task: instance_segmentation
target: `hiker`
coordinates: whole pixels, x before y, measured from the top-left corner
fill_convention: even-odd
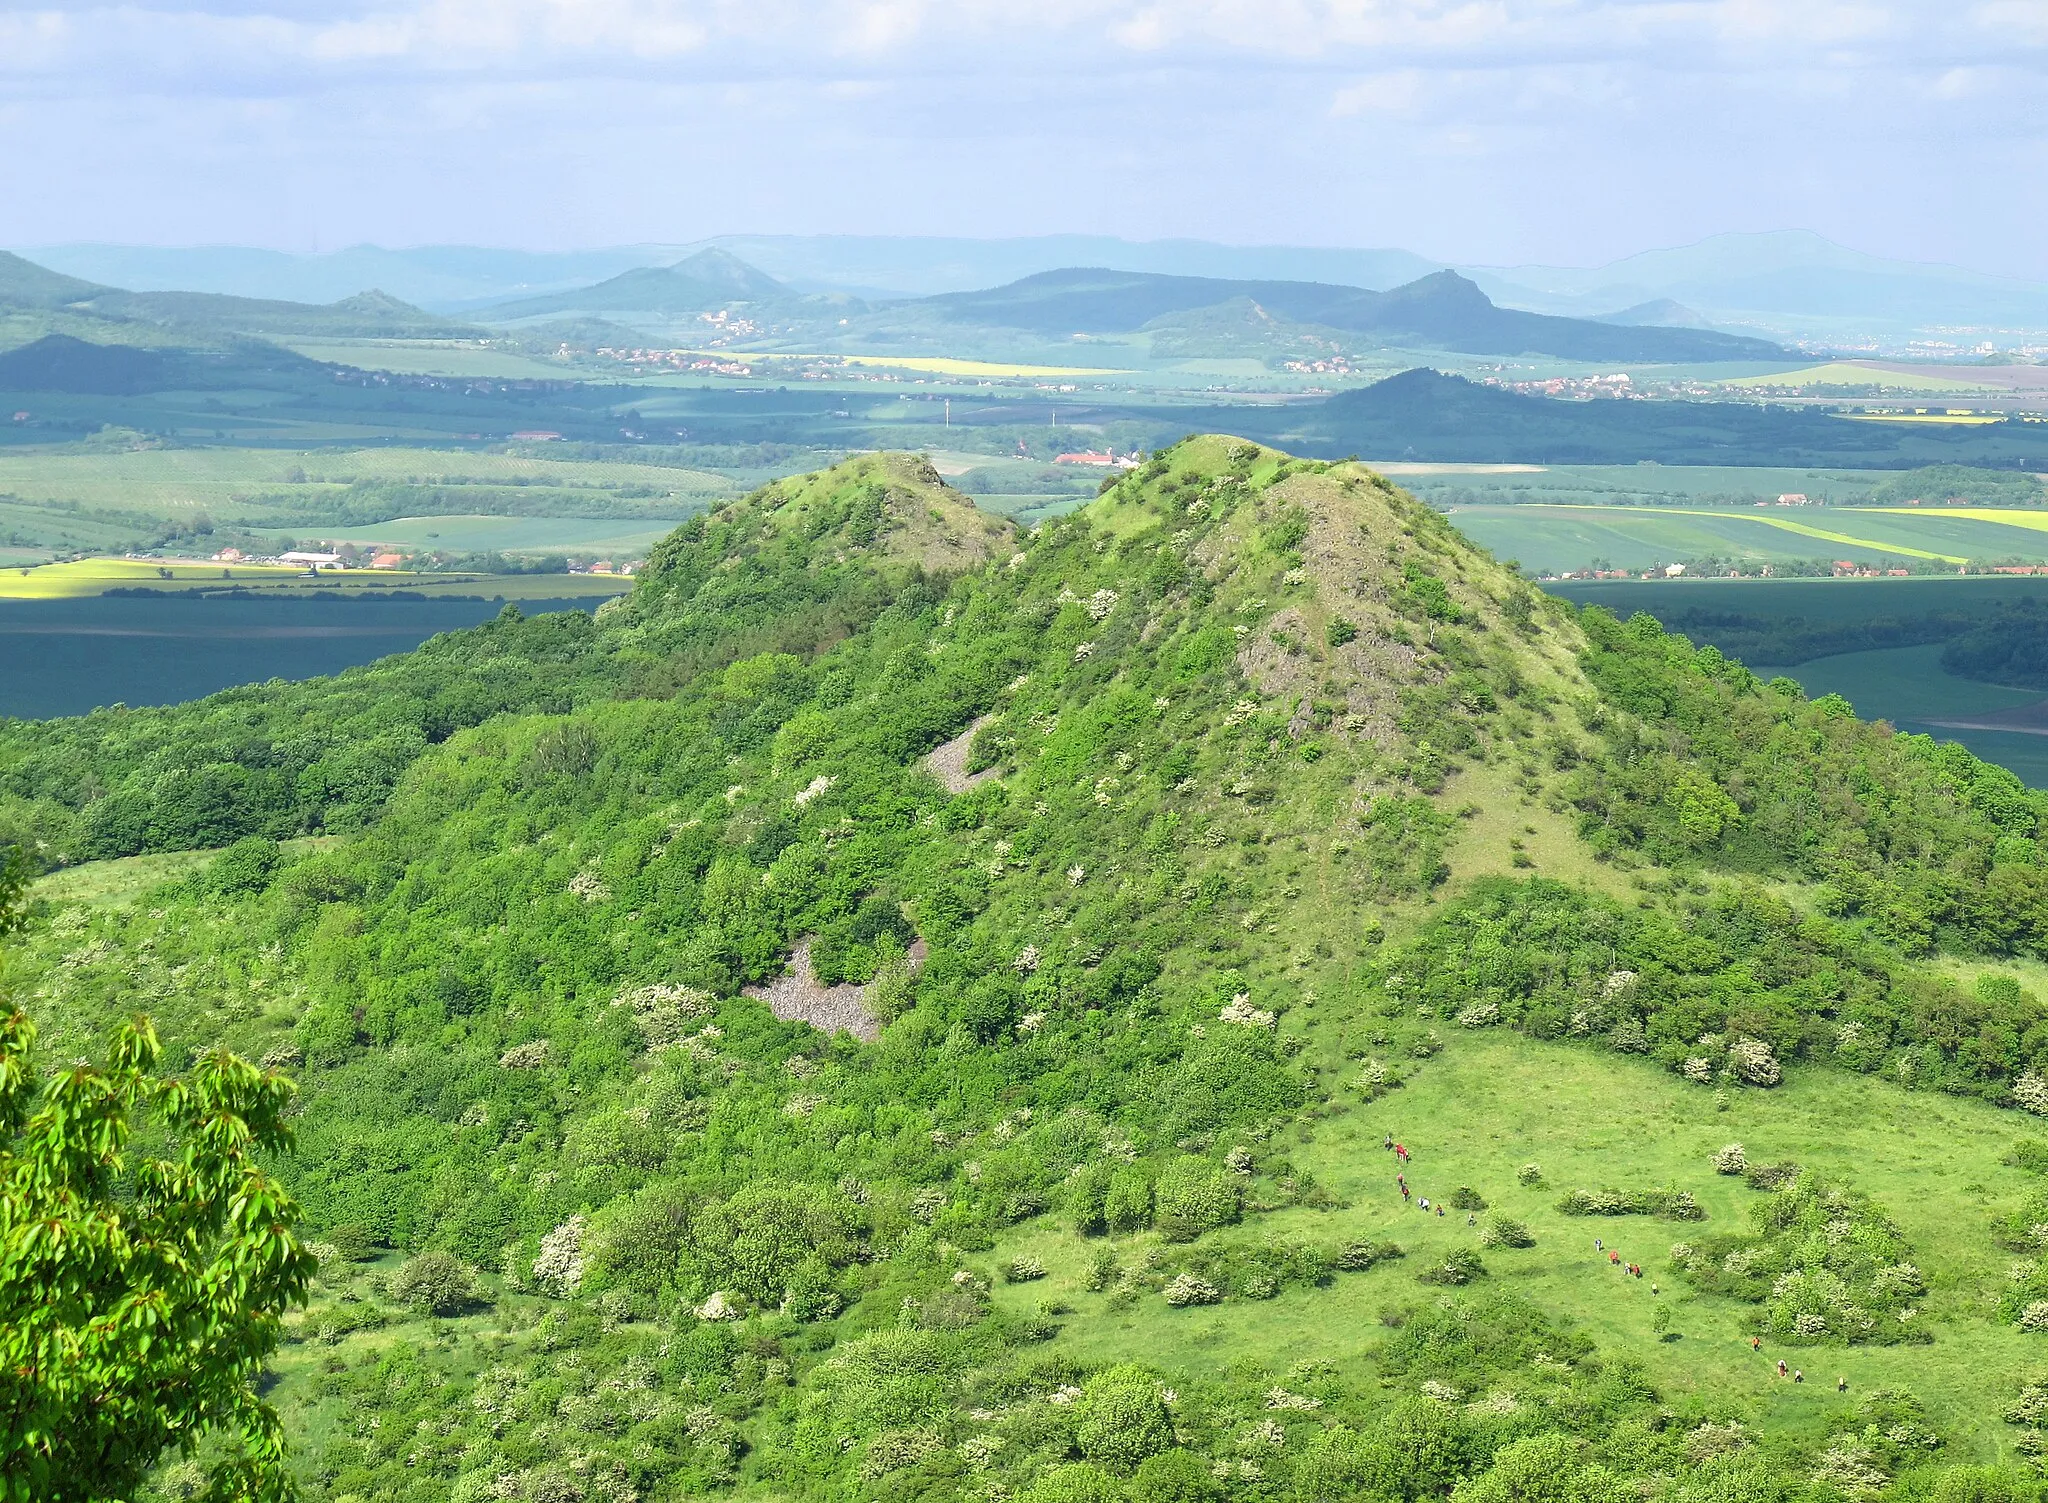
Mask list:
[[[1778,1359],[1776,1365],[1778,1376],[1781,1378],[1786,1377],[1788,1369],[1787,1364],[1784,1359]]]
[[[1467,1222],[1468,1226],[1476,1226],[1476,1214],[1468,1212]]]
[[[1395,1141],[1389,1131],[1385,1137],[1383,1148],[1386,1151],[1392,1151],[1395,1146]]]
[[[1596,1251],[1604,1251],[1604,1244],[1602,1238],[1596,1236],[1595,1241]]]
[[[1439,1203],[1435,1208],[1435,1214],[1440,1218],[1444,1216],[1445,1212],[1443,1204]]]
[[[1411,1193],[1408,1187],[1403,1182],[1400,1186],[1400,1192],[1404,1202],[1410,1199]]]
[[[1419,1204],[1421,1209],[1426,1213],[1430,1208],[1430,1203],[1427,1197],[1421,1197]]]
[[[1803,1370],[1795,1370],[1793,1374],[1793,1381],[1796,1383],[1803,1383]]]
[[[1752,1351],[1760,1352],[1761,1345],[1760,1336],[1752,1336]]]
[[[1618,1252],[1610,1251],[1607,1254],[1610,1264],[1615,1265],[1622,1263]]]
[[[1651,1291],[1653,1295],[1657,1295],[1660,1293],[1659,1286],[1653,1281]]]
[[[1838,1393],[1846,1392],[1848,1386],[1846,1376],[1838,1376],[1837,1387]]]
[[[1394,1151],[1399,1161],[1405,1165],[1410,1156],[1408,1151],[1403,1144],[1396,1142],[1394,1146]]]

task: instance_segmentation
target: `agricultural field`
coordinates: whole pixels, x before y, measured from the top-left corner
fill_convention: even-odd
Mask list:
[[[1889,369],[1880,366],[1844,361],[1836,361],[1792,371],[1726,379],[1718,383],[1733,388],[1879,388],[1928,393],[1947,392],[1953,393],[1976,392],[1992,389],[1968,371],[1937,375]]]
[[[230,447],[142,448],[118,452],[0,450],[0,494],[24,501],[169,514],[205,509],[218,518],[232,517],[257,494],[304,486],[309,497],[363,480],[428,485],[544,486],[558,491],[566,501],[637,486],[658,495],[714,496],[732,493],[733,486],[725,477],[707,472],[614,461],[561,461],[508,453],[404,447],[293,451]]]
[[[640,557],[685,518],[681,515],[667,520],[471,515],[398,517],[390,521],[354,527],[321,527],[319,535],[323,542],[389,545],[396,548],[465,553],[612,555],[625,558]]]
[[[278,341],[287,348],[312,360],[375,371],[454,377],[561,380],[573,373],[562,364],[492,344],[466,340],[334,339],[307,338]]]
[[[0,573],[0,600],[45,601],[77,599],[139,589],[160,593],[259,593],[278,596],[345,597],[402,591],[427,597],[471,598],[482,592],[510,599],[586,596],[599,600],[631,588],[631,579],[581,574],[486,575],[475,573],[419,573],[395,570],[353,570],[309,575],[306,571],[278,566],[224,565],[207,562],[94,557],[68,562],[16,567]]]
[[[1636,569],[1708,556],[1766,563],[1842,557],[1868,563],[1916,561],[1941,564],[2048,560],[2048,516],[2022,509],[1948,508],[1921,511],[1902,508],[1724,508],[1529,503],[1516,505],[1453,505],[1446,510],[1458,529],[1499,557],[1515,559],[1533,573],[1580,571],[1604,560],[1604,567]]]

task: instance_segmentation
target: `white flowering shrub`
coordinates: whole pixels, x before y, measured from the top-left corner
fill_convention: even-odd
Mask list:
[[[1843,1437],[1835,1442],[1818,1460],[1812,1475],[1815,1482],[1852,1500],[1873,1499],[1889,1485],[1890,1477],[1878,1466],[1871,1448],[1852,1437]]]
[[[1213,1283],[1191,1272],[1184,1272],[1175,1276],[1163,1289],[1163,1297],[1170,1306],[1179,1307],[1220,1303],[1223,1294]]]
[[[1781,1068],[1769,1045],[1763,1041],[1743,1036],[1732,1043],[1728,1050],[1730,1071],[1738,1079],[1745,1083],[1762,1087],[1778,1086],[1782,1078]]]
[[[1732,1143],[1725,1146],[1714,1155],[1714,1167],[1717,1173],[1725,1175],[1741,1175],[1749,1168],[1744,1147],[1741,1143]]]
[[[568,883],[568,891],[585,902],[594,904],[610,901],[613,892],[598,872],[587,869],[577,873]]]
[[[2033,1300],[2023,1306],[2015,1322],[2022,1330],[2036,1334],[2048,1332],[2048,1300]]]
[[[547,1039],[536,1039],[506,1050],[498,1061],[500,1068],[511,1070],[528,1070],[542,1068],[548,1061],[552,1049]]]
[[[1276,1021],[1276,1014],[1252,1006],[1248,993],[1238,993],[1221,1010],[1218,1015],[1220,1021],[1249,1027],[1272,1028]]]
[[[1094,592],[1086,603],[1087,612],[1092,620],[1099,622],[1107,618],[1114,610],[1120,598],[1117,592],[1103,587]]]
[[[1500,1020],[1500,1010],[1496,1002],[1488,1001],[1469,1005],[1458,1013],[1456,1020],[1460,1026],[1470,1029],[1477,1029],[1496,1025]]]
[[[558,1226],[544,1237],[532,1268],[533,1281],[543,1290],[565,1298],[574,1296],[580,1289],[584,1274],[584,1239],[587,1226],[586,1219],[579,1213]]]
[[[689,1024],[708,1015],[713,1007],[708,993],[688,986],[657,983],[628,989],[615,996],[611,1005],[631,1010],[635,1027],[648,1047],[657,1050],[680,1044],[687,1034]]]
[[[1694,1056],[1684,1059],[1680,1067],[1680,1072],[1687,1080],[1701,1084],[1711,1084],[1714,1073],[1712,1061],[1704,1057]]]
[[[2012,1093],[2015,1103],[2023,1109],[2035,1114],[2048,1115],[2048,1079],[2029,1069],[2023,1073],[2013,1082]]]

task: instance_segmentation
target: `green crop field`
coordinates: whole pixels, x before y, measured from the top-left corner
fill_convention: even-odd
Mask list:
[[[1790,579],[1614,581],[1569,581],[1545,586],[1551,592],[1581,604],[1597,604],[1625,618],[1641,609],[1663,618],[1693,609],[1769,617],[1792,617],[1821,622],[1851,622],[1878,616],[1909,616],[1948,612],[1989,612],[2018,602],[2048,600],[2048,578],[2024,576],[1965,576],[1939,575],[1897,579]]]
[[[681,522],[682,518],[656,520],[556,517],[439,515],[401,518],[366,526],[320,528],[321,541],[388,545],[401,548],[463,552],[613,554],[638,557]]]
[[[1864,562],[1919,560],[1940,563],[2014,559],[2030,561],[2048,559],[2048,538],[2028,513],[1980,509],[1924,512],[1893,508],[1695,508],[1529,503],[1514,505],[1453,505],[1447,510],[1455,526],[1499,557],[1516,559],[1533,572],[1582,570],[1601,558],[1614,567],[1637,569],[1709,554],[1763,563],[1838,556]]]
[[[575,374],[563,365],[516,351],[471,341],[371,339],[293,339],[279,342],[309,359],[364,369],[423,375],[560,380]]]
[[[281,489],[307,486],[312,494],[366,480],[435,484],[470,484],[559,487],[564,495],[641,485],[660,495],[714,496],[732,493],[732,482],[707,472],[613,461],[561,461],[515,454],[401,447],[300,452],[230,447],[153,448],[107,453],[66,450],[0,450],[0,494],[31,502],[70,502],[86,507],[173,514],[199,508],[227,517],[257,493],[272,497]]]

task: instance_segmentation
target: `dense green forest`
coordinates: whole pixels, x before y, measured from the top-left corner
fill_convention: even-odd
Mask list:
[[[1727,1148],[1673,1172],[1618,1157],[1608,1184],[1554,1184],[1512,1144],[1423,1216],[1373,1163],[1375,1222],[1318,1135],[1380,1155],[1432,1076],[1496,1036],[1572,1070],[1652,1072],[1708,1118],[1816,1078],[2021,1123],[2048,1108],[2048,1019],[2025,983],[2048,952],[2048,800],[1957,747],[1893,733],[1659,627],[1543,597],[1372,471],[1208,436],[1183,441],[1029,536],[976,510],[919,458],[877,455],[770,486],[669,536],[630,595],[591,615],[502,618],[331,680],[246,687],[185,706],[0,726],[0,832],[47,872],[7,973],[51,1060],[97,1055],[112,1023],[147,1009],[173,1063],[222,1045],[298,1080],[293,1153],[274,1156],[319,1267],[310,1306],[288,1320],[273,1390],[304,1496],[334,1500],[780,1498],[1427,1500],[2037,1500],[2043,1392],[2019,1371],[2048,1307],[1979,1217],[1966,1279],[1857,1184]],[[1665,1337],[1608,1339],[1513,1270],[1639,1222],[1659,1223],[1649,1275],[1816,1374],[1790,1409],[1670,1376]],[[1379,1312],[1326,1361],[1302,1337],[1356,1298]],[[1898,1351],[1886,1380],[1821,1394],[1822,1363]],[[154,1496],[194,1496],[205,1450],[159,1469]],[[1205,1350],[1273,1311],[1257,1356]],[[2033,1248],[2041,1215],[2005,1205],[2001,1236]],[[1747,1197],[1729,1222],[1717,1172]]]

